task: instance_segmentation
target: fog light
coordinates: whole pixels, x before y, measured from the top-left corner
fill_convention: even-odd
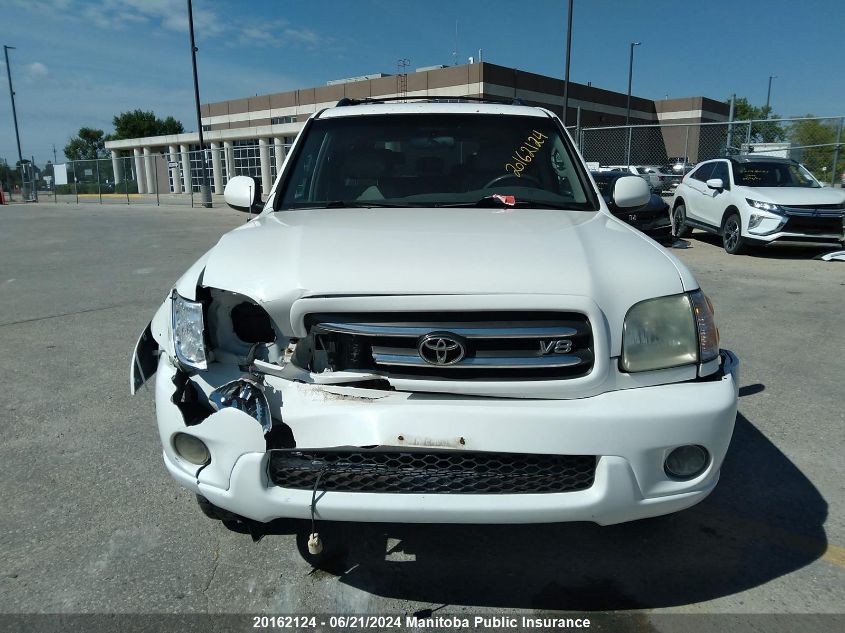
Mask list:
[[[173,437],[173,442],[175,450],[180,457],[193,464],[200,465],[204,465],[210,461],[210,454],[207,447],[203,441],[196,437],[185,433],[178,433]]]
[[[676,448],[670,452],[665,461],[664,466],[666,473],[673,477],[684,479],[692,478],[700,474],[707,466],[709,459],[709,455],[707,451],[704,447],[697,445],[687,445]]]

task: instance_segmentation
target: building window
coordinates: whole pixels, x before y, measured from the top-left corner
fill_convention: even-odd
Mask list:
[[[296,123],[298,118],[294,115],[289,116],[271,117],[271,124],[275,125],[278,124],[283,124]]]
[[[202,131],[206,132],[211,131],[211,125],[203,125],[202,127]]]
[[[260,166],[260,153],[257,139],[233,140],[234,174],[231,175],[243,175],[250,176],[254,178],[260,178],[261,171]]]

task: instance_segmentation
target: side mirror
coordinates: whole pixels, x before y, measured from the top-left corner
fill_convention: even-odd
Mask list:
[[[247,176],[233,176],[227,183],[224,190],[224,200],[230,207],[236,210],[247,212],[255,209],[261,205],[261,185],[254,179]]]
[[[724,184],[721,178],[713,178],[706,181],[706,184],[710,189],[721,190],[724,188]]]
[[[621,208],[628,208],[641,207],[649,202],[651,195],[649,184],[642,178],[638,176],[625,176],[619,178],[615,181],[612,195],[614,203]]]

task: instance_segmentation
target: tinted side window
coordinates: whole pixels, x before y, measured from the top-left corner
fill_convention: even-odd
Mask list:
[[[714,163],[708,163],[703,165],[698,168],[691,174],[691,178],[704,182],[710,178],[710,175],[713,171],[714,167]]]
[[[724,161],[720,161],[716,163],[715,162],[715,166],[709,178],[716,178],[721,179],[723,183],[723,187],[726,189],[730,189],[730,182],[728,170],[727,165]]]

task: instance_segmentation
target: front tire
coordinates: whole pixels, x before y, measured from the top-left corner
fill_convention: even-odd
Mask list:
[[[686,223],[685,204],[678,204],[673,211],[672,218],[672,228],[674,237],[679,238],[687,237],[691,234],[692,230]]]
[[[746,251],[747,247],[747,241],[742,235],[741,230],[742,226],[739,214],[734,212],[729,215],[726,219],[722,230],[723,246],[727,253],[733,255],[737,255]]]

